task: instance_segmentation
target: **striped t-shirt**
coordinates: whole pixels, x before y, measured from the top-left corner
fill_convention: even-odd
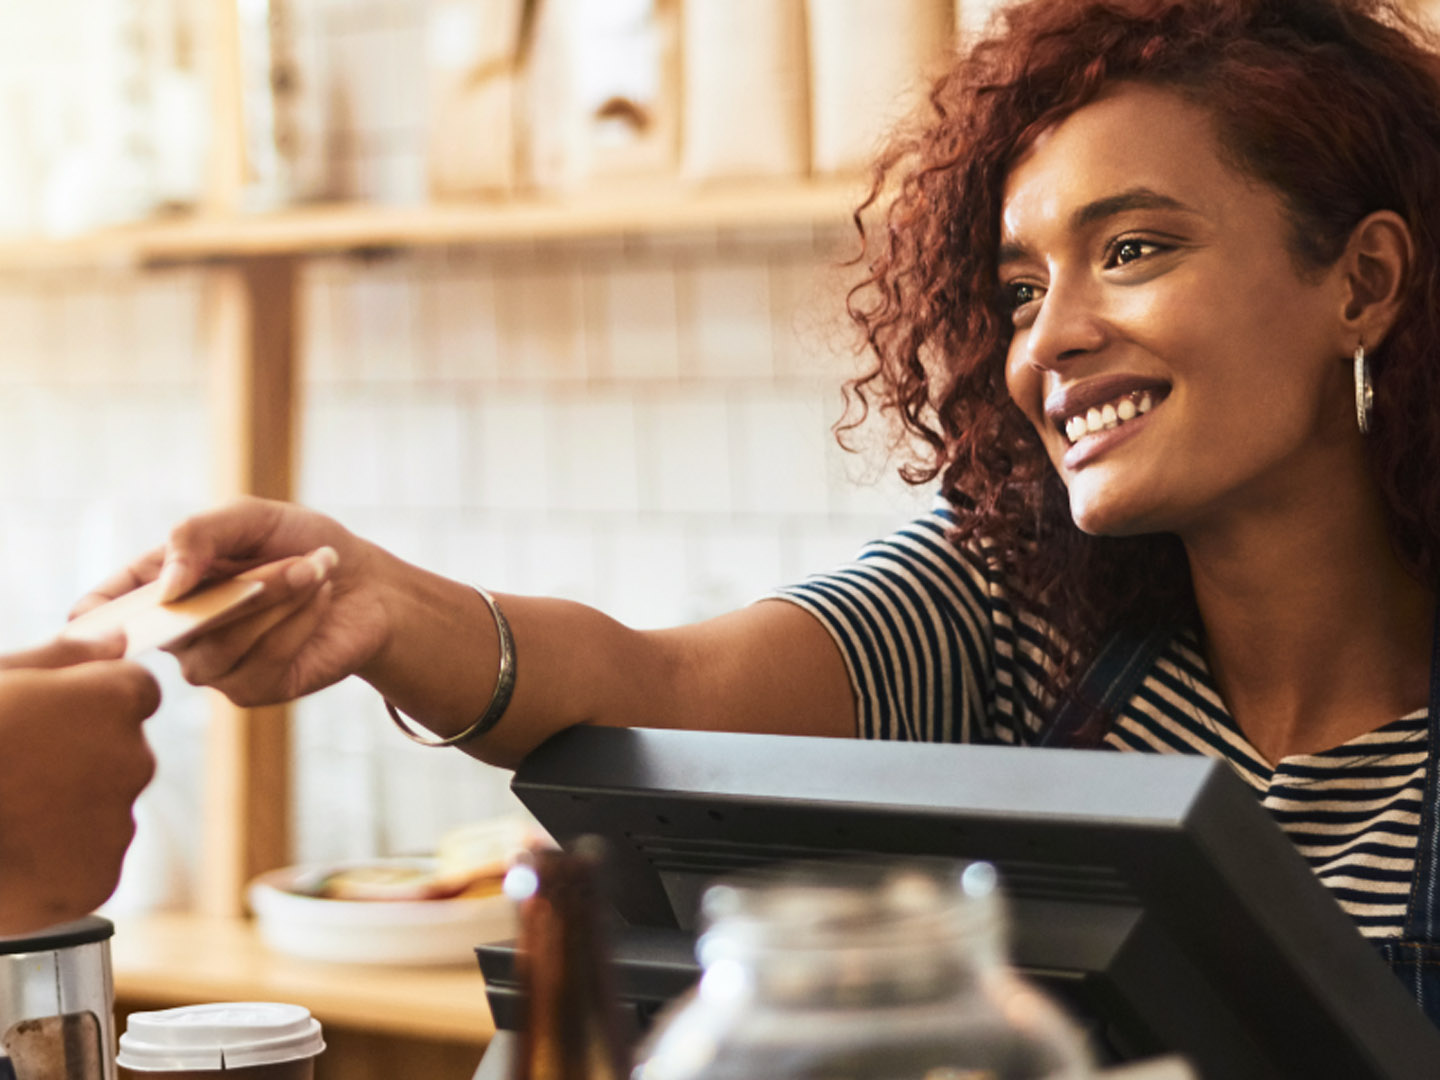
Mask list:
[[[963,551],[946,539],[949,511],[942,507],[890,537],[866,546],[853,563],[775,593],[806,608],[824,624],[844,655],[856,697],[860,735],[867,738],[957,742],[1033,743],[1052,712],[1040,675],[1053,650],[1043,624],[1019,607],[1003,576],[980,549]],[[1167,646],[1104,740],[1113,749],[1166,753],[1198,753],[1225,758],[1256,793],[1368,938],[1401,937],[1414,863],[1427,760],[1427,713],[1423,709],[1322,753],[1290,756],[1272,767],[1249,743],[1223,706],[1194,635],[1180,634]]]

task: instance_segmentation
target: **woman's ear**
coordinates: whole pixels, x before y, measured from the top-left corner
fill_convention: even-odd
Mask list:
[[[1344,268],[1345,305],[1342,317],[1351,339],[1343,351],[1348,353],[1358,341],[1372,350],[1383,341],[1398,315],[1410,277],[1414,251],[1410,229],[1402,217],[1391,210],[1372,212],[1355,227],[1342,257]]]

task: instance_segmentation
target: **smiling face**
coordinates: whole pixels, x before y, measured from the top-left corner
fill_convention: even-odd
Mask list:
[[[1293,225],[1277,192],[1226,165],[1208,112],[1165,89],[1129,84],[1083,107],[1044,134],[1013,168],[1005,188],[999,277],[1013,308],[1014,332],[1005,370],[1011,396],[1035,428],[1069,489],[1073,519],[1086,532],[1115,535],[1211,528],[1230,514],[1251,512],[1320,493],[1339,460],[1362,452],[1353,421],[1347,354],[1356,344],[1343,318],[1347,292],[1342,268],[1301,273],[1289,246]]]

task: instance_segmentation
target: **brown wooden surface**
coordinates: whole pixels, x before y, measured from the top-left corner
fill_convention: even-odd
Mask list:
[[[206,325],[212,381],[213,489],[218,501],[245,494],[284,499],[292,497],[296,415],[297,267],[291,258],[264,258],[218,266],[210,272]],[[239,709],[217,694],[207,735],[202,855],[196,908],[208,915],[235,916],[244,913],[243,889],[255,875],[290,861],[290,728],[287,708]]]
[[[864,185],[850,179],[691,187],[677,184],[656,188],[639,185],[564,199],[531,197],[508,201],[395,206],[326,204],[253,215],[207,213],[112,228],[73,238],[0,242],[0,272],[26,272],[78,265],[143,266],[147,264],[413,248],[696,234],[728,229],[776,229],[843,226],[863,193]]]
[[[331,1028],[417,1042],[465,1046],[472,1052],[471,1073],[494,1030],[478,965],[415,967],[321,963],[270,951],[261,941],[250,920],[169,914],[117,920],[111,947],[117,1001],[128,1010],[217,1001],[282,1001],[306,1006],[330,1032]]]

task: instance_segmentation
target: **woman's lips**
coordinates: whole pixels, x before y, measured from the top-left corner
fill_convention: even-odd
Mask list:
[[[1151,413],[1163,403],[1172,388],[1166,381],[1129,374],[1118,373],[1091,378],[1056,389],[1045,399],[1045,412],[1053,427],[1068,445],[1061,464],[1072,472],[1124,442],[1148,424]]]
[[[1066,450],[1061,463],[1067,471],[1074,472],[1088,464],[1097,457],[1114,449],[1146,428],[1161,405],[1157,404],[1148,412],[1139,415],[1115,427],[1084,435]]]

